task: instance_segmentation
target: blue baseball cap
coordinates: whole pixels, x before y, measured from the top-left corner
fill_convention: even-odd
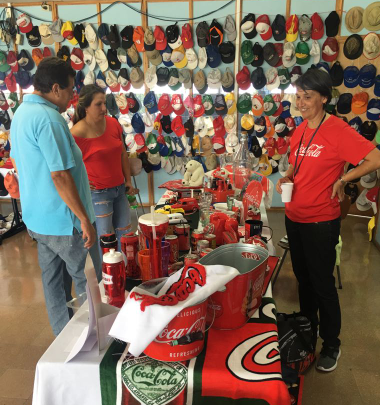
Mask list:
[[[349,125],[358,132],[360,133],[360,128],[362,124],[362,121],[360,117],[358,116],[356,116],[348,122]]]
[[[14,74],[16,81],[22,89],[26,89],[30,87],[33,83],[33,81],[31,77],[30,76],[29,72],[25,71],[20,71]]]
[[[290,111],[290,107],[291,105],[290,101],[289,101],[286,100],[281,102],[283,109],[281,114],[280,115],[283,119],[291,117]]]
[[[145,126],[141,116],[139,113],[135,113],[132,118],[131,123],[133,128],[136,133],[144,133],[145,131]]]
[[[26,50],[21,50],[18,54],[18,58],[17,56],[19,66],[26,71],[31,71],[34,67],[35,65],[33,60],[29,54]]]
[[[369,120],[376,121],[380,120],[380,100],[374,98],[370,100],[367,107],[367,117]]]
[[[378,75],[375,77],[374,86],[374,94],[376,97],[380,97],[380,75]]]
[[[96,83],[99,87],[103,89],[107,89],[108,85],[107,85],[105,77],[101,71],[99,69],[99,71],[96,78]]]
[[[359,69],[355,66],[349,66],[344,69],[344,83],[345,87],[349,88],[353,88],[359,85]]]
[[[156,97],[154,91],[149,91],[144,98],[143,103],[144,105],[147,109],[150,114],[154,114],[154,113],[158,112],[158,107]]]
[[[359,76],[359,83],[360,87],[365,88],[369,88],[373,86],[375,79],[376,74],[376,70],[375,66],[371,64],[367,64],[360,69]]]
[[[303,121],[303,118],[300,116],[294,116],[296,117],[292,117],[294,118],[294,122],[295,122],[297,128]]]
[[[98,31],[98,35],[102,42],[106,45],[110,45],[110,43],[108,37],[109,33],[109,28],[107,24],[103,23],[99,25]]]
[[[161,55],[163,60],[163,64],[167,67],[171,67],[175,65],[174,64],[171,60],[171,58],[172,50],[168,44],[165,49],[161,51],[159,51]]]
[[[330,73],[330,69],[328,63],[326,62],[320,62],[316,64],[316,68],[323,70],[325,70],[328,74]]]
[[[207,45],[206,49],[207,55],[207,61],[208,65],[212,68],[217,68],[221,63],[221,56],[218,49],[215,45],[210,45],[212,44],[208,45]]]
[[[0,72],[0,90],[7,90],[7,88],[4,79],[5,81],[6,74],[4,72]],[[17,78],[16,81],[17,83]]]
[[[75,79],[75,86],[79,95],[80,91],[84,85],[84,75],[82,71],[83,70],[81,70],[77,72]]]

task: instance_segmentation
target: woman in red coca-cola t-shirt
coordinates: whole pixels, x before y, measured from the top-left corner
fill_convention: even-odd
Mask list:
[[[96,224],[98,236],[115,231],[118,241],[118,250],[120,251],[120,240],[122,235],[131,229],[129,205],[126,195],[126,189],[129,194],[133,194],[137,191],[132,186],[128,156],[123,141],[121,126],[115,118],[107,116],[106,97],[103,90],[95,85],[86,85],[81,90],[73,119],[74,125],[71,130],[75,140],[82,152],[84,162],[90,183],[93,204],[96,217]]]
[[[360,135],[344,121],[325,112],[325,107],[331,99],[332,84],[330,76],[325,72],[318,69],[310,69],[294,83],[297,89],[296,104],[304,120],[297,128],[291,139],[290,146],[289,168],[284,177],[279,180],[275,189],[281,194],[281,183],[293,182],[292,202],[286,203],[285,220],[292,261],[293,270],[299,283],[299,292],[300,310],[311,322],[316,340],[318,324],[320,336],[323,340],[323,347],[316,366],[320,371],[331,371],[335,369],[341,352],[339,335],[341,326],[341,315],[338,295],[333,274],[336,257],[335,247],[338,243],[340,231],[340,202],[344,197],[344,184],[374,171],[380,167],[380,151],[370,142]],[[343,174],[346,161],[355,165],[364,161],[350,172]]]

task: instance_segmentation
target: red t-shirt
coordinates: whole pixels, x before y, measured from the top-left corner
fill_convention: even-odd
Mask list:
[[[292,221],[304,223],[328,221],[338,218],[340,214],[340,205],[337,197],[331,199],[333,183],[343,174],[345,162],[357,165],[375,146],[367,140],[342,120],[334,116],[330,116],[321,126],[315,135],[304,157],[304,152],[315,129],[308,129],[306,120],[299,125],[291,138],[289,163],[295,166],[296,157],[302,135],[305,129],[304,140],[305,146],[300,148],[300,152],[297,161],[297,167],[302,162],[294,180],[294,185],[291,202],[286,204],[286,214]]]
[[[123,146],[121,138],[122,130],[117,120],[111,117],[106,116],[106,128],[104,133],[100,136],[96,138],[83,138],[74,136],[75,141],[82,152],[84,162],[87,172],[89,180],[93,183],[96,189],[102,189],[115,187],[124,183],[124,176],[122,170],[121,157]]]

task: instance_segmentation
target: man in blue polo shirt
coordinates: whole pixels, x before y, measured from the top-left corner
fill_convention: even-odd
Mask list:
[[[58,335],[71,318],[65,301],[70,297],[71,281],[68,273],[74,281],[77,295],[85,292],[86,280],[84,273],[85,262],[89,250],[96,269],[98,278],[101,277],[100,254],[94,224],[95,220],[88,179],[81,152],[74,140],[61,113],[65,111],[72,96],[75,72],[67,62],[53,56],[43,60],[38,66],[34,79],[34,93],[25,96],[12,121],[11,128],[11,155],[19,176],[20,197],[23,219],[31,236],[37,241],[39,262],[42,272],[42,281],[49,318],[54,334]]]

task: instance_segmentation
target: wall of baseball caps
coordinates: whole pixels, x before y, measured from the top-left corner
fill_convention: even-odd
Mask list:
[[[267,14],[272,24],[277,13],[286,16],[286,11],[288,6],[291,14],[297,14],[299,18],[303,14],[311,15],[316,11],[324,20],[340,1],[330,0],[321,0],[313,2],[302,0],[242,0],[242,19],[249,13],[253,13],[257,16]],[[121,5],[117,5],[104,12],[101,16],[102,22],[109,24],[117,24],[119,32],[127,25],[141,25],[141,15],[132,11]],[[175,18],[179,16],[184,17],[189,15],[189,2],[148,2],[148,13]],[[57,6],[57,14],[63,21],[78,20],[96,14],[96,3],[81,5],[65,4],[61,1]],[[193,15],[197,16],[214,10],[227,2],[221,1],[193,1]],[[239,19],[235,15],[235,2],[206,18],[209,25],[214,17],[222,26],[226,17],[229,13],[238,23]],[[40,18],[47,19],[49,14],[41,10],[40,6],[27,6],[23,5],[22,8],[25,12]],[[162,87],[155,86],[154,90],[158,100],[162,93],[178,93],[186,97],[189,90],[182,88],[173,92],[168,86]],[[143,200],[147,202],[149,197],[146,188],[147,176],[144,171],[137,179],[141,189]],[[154,173],[154,182],[156,186],[169,179],[176,178],[169,175],[162,169]],[[148,25],[154,29],[155,24],[164,28],[172,23],[148,17]],[[262,39],[258,33],[255,38],[249,40],[253,46],[257,42],[263,47],[268,42],[278,42],[273,37],[268,40]],[[242,32],[241,43],[236,43],[237,53],[240,57],[240,69],[245,65],[240,46],[247,39]],[[133,90],[140,101],[140,113],[144,113],[143,100],[144,88]],[[352,0],[344,0],[344,12],[358,4]],[[233,63],[224,63],[219,67],[223,74],[227,66],[236,75]],[[247,93],[252,94],[258,91],[251,85],[245,90],[240,89],[239,93]],[[343,12],[341,27],[342,35],[351,35],[345,26]],[[25,49],[32,53],[32,48],[25,39],[24,44],[19,46],[19,50]],[[97,29],[98,18],[85,19]],[[275,192],[273,206],[283,206]],[[302,66],[303,72],[314,62],[312,57],[310,61]],[[194,21],[193,34],[194,39],[197,25],[204,19]],[[262,66],[265,73],[271,67],[265,60]],[[200,49],[196,40],[194,40],[194,51],[198,54]],[[258,92],[263,97],[270,92],[265,88]],[[271,180],[275,183],[280,173],[270,175]],[[211,71],[211,67],[206,66],[204,70],[206,78]],[[61,44],[68,46],[71,52],[73,46],[66,40]],[[365,8],[371,1],[363,0],[360,5]],[[209,88],[207,94],[215,94],[220,91]],[[326,38],[324,35],[318,42],[321,48]],[[237,119],[239,126],[243,115],[239,113]],[[105,9],[109,4],[100,4],[101,11]],[[248,70],[251,74],[255,67],[247,65]],[[140,3],[133,3],[133,7],[140,9]],[[363,29],[360,34],[366,35],[369,30]],[[343,67],[354,63],[350,60],[348,64],[341,62]],[[83,70],[85,76],[89,70],[86,65]],[[155,200],[159,198],[160,192],[156,190]],[[187,111],[183,116],[183,122],[187,120]],[[41,21],[33,21],[34,25],[40,25]],[[294,91],[290,86],[285,93]],[[225,32],[223,42],[227,42],[227,36]],[[109,46],[103,45],[106,54]],[[193,73],[194,78],[199,69],[195,69]],[[175,175],[178,179],[182,175],[177,172]],[[198,93],[197,89],[193,87],[194,94]],[[342,49],[337,60],[343,55]],[[299,42],[299,38],[296,39],[295,46]],[[342,47],[343,42],[337,37]],[[308,43],[310,49],[311,45],[311,39]],[[184,25],[181,21],[180,26]]]

